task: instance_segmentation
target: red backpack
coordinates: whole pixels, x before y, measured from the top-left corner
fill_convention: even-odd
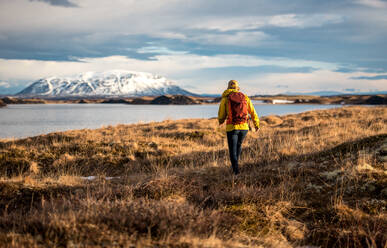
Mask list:
[[[231,123],[235,125],[238,124],[244,123],[248,120],[248,116],[247,103],[246,98],[244,94],[240,92],[231,92],[228,96],[228,103],[229,115],[228,119],[230,120],[230,116],[231,118]]]

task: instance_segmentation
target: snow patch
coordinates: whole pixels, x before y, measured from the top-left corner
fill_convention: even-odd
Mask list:
[[[290,104],[295,102],[291,100],[274,99],[273,99],[272,102],[272,104]]]

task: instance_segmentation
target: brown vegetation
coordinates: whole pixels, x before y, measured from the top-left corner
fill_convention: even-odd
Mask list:
[[[8,104],[5,103],[0,99],[0,107],[4,107]]]
[[[6,104],[38,104],[45,103],[45,101],[41,99],[24,99],[12,97],[4,97],[6,98],[2,98],[1,101]]]
[[[260,132],[250,132],[244,144],[241,165],[241,175],[233,177],[229,164],[224,126],[219,127],[216,119],[186,120],[144,124],[111,126],[95,130],[78,130],[49,134],[25,139],[0,141],[0,246],[17,247],[51,247],[55,246],[84,247],[102,246],[107,247],[289,247],[308,246],[331,247],[385,247],[387,240],[387,176],[386,158],[387,148],[387,107],[347,107],[338,109],[313,111],[294,115],[264,117]],[[95,180],[87,180],[86,176],[96,176]]]
[[[150,103],[151,104],[163,104],[161,105],[170,104],[183,104],[188,105],[195,104],[199,104],[200,102],[193,99],[192,97],[180,95],[172,96],[168,96],[165,95],[154,98]]]

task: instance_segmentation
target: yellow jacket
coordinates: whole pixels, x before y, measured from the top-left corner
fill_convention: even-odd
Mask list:
[[[238,92],[238,90],[234,89],[228,89],[223,92],[222,97],[219,108],[218,114],[218,118],[219,124],[222,124],[226,120],[228,111],[228,105],[227,103],[228,99],[228,95],[232,92]],[[259,128],[259,119],[254,107],[251,101],[248,97],[249,96],[245,95],[247,103],[248,112],[250,116],[253,121],[256,128]],[[239,124],[233,125],[235,124],[227,124],[226,127],[226,131],[228,132],[234,130],[249,130],[249,126],[247,122]]]

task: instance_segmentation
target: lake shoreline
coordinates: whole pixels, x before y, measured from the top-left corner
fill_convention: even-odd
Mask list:
[[[200,119],[217,118],[218,104],[190,105],[138,105],[116,104],[11,104],[7,107],[0,110],[0,138],[17,138],[34,136],[46,133],[86,128],[91,129],[99,128],[102,126],[113,126],[121,124],[128,124],[158,122],[166,120],[193,119]],[[319,109],[325,109],[343,107],[343,105],[289,104],[259,104],[253,103],[259,116],[277,115],[278,116],[297,113]]]
[[[117,103],[135,105],[151,104],[152,105],[184,105],[207,104],[218,104],[222,98],[218,97],[203,97],[179,95],[163,95],[159,96],[127,97],[61,97],[55,98],[29,97],[6,97],[0,98],[0,106],[8,104],[60,104],[67,103],[72,104],[77,103],[81,104],[100,103]],[[331,104],[354,105],[387,105],[387,95],[349,95],[327,96],[279,95],[275,95],[273,96],[251,96],[250,99],[253,100],[261,101],[268,104]]]

